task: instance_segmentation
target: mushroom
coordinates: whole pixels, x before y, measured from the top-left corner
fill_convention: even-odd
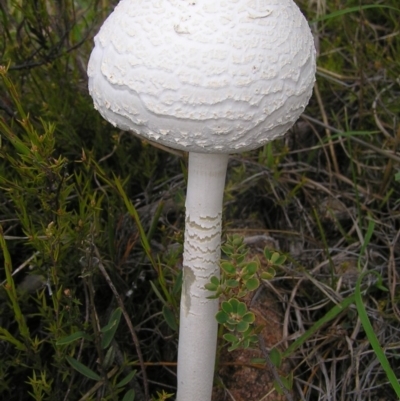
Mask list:
[[[267,0],[261,1],[239,0],[222,1],[212,0],[122,0],[104,23],[94,40],[95,44],[88,66],[89,88],[95,107],[105,119],[121,129],[131,131],[150,141],[157,142],[165,146],[189,152],[188,183],[186,205],[182,295],[181,300],[178,358],[178,401],[206,401],[211,399],[217,338],[217,323],[215,318],[218,308],[218,300],[208,298],[211,294],[204,288],[211,276],[219,276],[222,207],[224,186],[229,154],[255,149],[282,135],[293,125],[305,108],[311,95],[315,77],[315,47],[307,21],[292,0]]]

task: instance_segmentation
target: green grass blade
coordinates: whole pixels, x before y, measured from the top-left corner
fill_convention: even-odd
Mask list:
[[[162,303],[166,306],[168,306],[168,305],[167,301],[166,301],[158,290],[155,284],[151,281],[150,280],[150,284],[152,288],[156,295]]]
[[[292,353],[308,340],[318,329],[336,317],[340,313],[342,312],[353,303],[355,302],[355,296],[354,294],[346,298],[336,305],[331,309],[320,319],[309,329],[289,346],[282,354],[283,358],[289,357]]]
[[[374,274],[379,278],[379,282],[383,281],[381,277],[378,272],[372,271],[368,271],[362,274],[361,274],[357,281],[356,285],[355,298],[357,310],[362,324],[369,341],[373,349],[393,388],[396,393],[398,398],[400,398],[400,385],[395,373],[394,373],[374,331],[363,303],[360,286],[363,278],[369,274]]]
[[[8,296],[11,302],[14,313],[15,319],[18,325],[19,330],[22,337],[28,342],[30,342],[30,336],[29,329],[26,323],[25,317],[22,313],[20,306],[18,302],[18,298],[15,285],[14,280],[12,276],[12,264],[11,257],[9,253],[7,245],[5,240],[2,226],[0,224],[0,248],[3,252],[4,264],[4,268],[6,276],[6,283],[5,288]]]
[[[118,191],[122,197],[129,214],[133,217],[137,225],[139,233],[141,240],[142,246],[148,258],[152,264],[156,271],[158,271],[157,266],[151,253],[151,248],[146,234],[141,223],[140,218],[135,207],[129,199],[124,190],[120,181],[117,177],[114,177],[114,182],[116,186]]]
[[[310,23],[323,21],[342,16],[348,14],[368,9],[378,8],[383,9],[381,8],[390,9],[399,12],[400,12],[400,9],[399,9],[395,7],[384,5],[362,5],[364,6],[359,6],[351,7],[341,10],[336,11],[326,15],[318,18],[311,21],[312,22]]]
[[[364,253],[366,249],[369,244],[373,234],[375,226],[375,222],[373,221],[371,217],[369,218],[368,224],[367,231],[364,238],[364,242],[363,243],[359,254],[358,265],[359,270],[361,270],[361,264],[360,266],[361,261],[361,257]]]

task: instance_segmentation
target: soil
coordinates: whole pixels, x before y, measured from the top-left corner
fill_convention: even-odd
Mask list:
[[[217,373],[217,381],[220,381],[220,386],[214,388],[212,401],[285,401],[286,397],[277,393],[274,387],[274,378],[271,370],[266,366],[251,366],[250,362],[252,358],[263,358],[261,350],[236,350],[229,353],[225,347],[220,354],[220,367]],[[256,300],[247,300],[248,306],[256,316],[256,323],[265,326],[261,334],[263,337],[268,351],[282,340],[283,332],[283,312],[276,298],[264,288],[258,294]],[[279,374],[284,376],[288,375],[291,369],[289,363],[284,363],[279,370]]]

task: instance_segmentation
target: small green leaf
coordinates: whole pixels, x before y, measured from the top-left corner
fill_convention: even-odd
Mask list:
[[[275,265],[279,266],[283,264],[286,260],[287,259],[285,255],[280,255],[280,257],[275,261]]]
[[[382,283],[378,282],[375,285],[377,288],[384,292],[388,292],[389,291],[388,288],[385,287]]]
[[[246,287],[249,291],[253,291],[257,289],[258,288],[260,284],[259,280],[255,277],[253,277],[246,281]]]
[[[237,280],[233,279],[229,279],[227,280],[226,281],[226,285],[231,288],[235,288],[238,287],[239,284]]]
[[[240,302],[237,299],[233,298],[228,301],[230,304],[232,309],[232,313],[235,313],[236,315],[238,308]]]
[[[254,331],[254,327],[250,327],[250,326],[249,324],[249,328],[244,332],[241,334],[245,337],[249,337],[252,333]]]
[[[247,312],[242,318],[242,320],[247,322],[248,323],[253,323],[255,321],[255,317],[254,313],[250,312]]]
[[[252,365],[253,364],[265,365],[266,364],[266,360],[263,358],[252,358],[251,361]]]
[[[276,272],[274,268],[271,267],[261,273],[260,277],[264,280],[270,280],[274,278],[276,274]]]
[[[243,341],[242,348],[245,349],[249,348],[251,344],[250,343],[250,339],[246,338]]]
[[[291,371],[288,375],[288,376],[282,378],[283,380],[283,382],[287,389],[290,390],[293,388],[293,371]]]
[[[275,348],[272,348],[269,355],[272,363],[273,363],[275,367],[280,368],[282,361],[281,353]]]
[[[101,332],[104,333],[108,331],[114,330],[116,326],[118,326],[122,313],[122,312],[121,308],[117,308],[112,314],[109,319],[108,324],[101,329]]]
[[[237,308],[237,312],[236,312],[239,316],[243,316],[245,315],[247,311],[247,307],[245,303],[243,302],[239,302]]]
[[[236,342],[238,343],[233,343],[232,346],[229,347],[228,350],[230,352],[238,348],[239,348],[240,344],[240,342]]]
[[[117,388],[121,388],[123,387],[131,381],[135,375],[137,371],[138,370],[133,370],[123,379],[116,385]]]
[[[233,247],[231,245],[225,244],[226,245],[222,245],[221,248],[222,252],[227,256],[230,256],[233,252]]]
[[[237,325],[236,328],[238,332],[245,332],[249,327],[249,323],[248,323],[244,321],[240,321]]]
[[[229,262],[222,262],[221,265],[221,269],[226,273],[229,275],[232,275],[236,273],[236,269],[234,265]]]
[[[101,379],[99,375],[92,370],[75,359],[74,358],[67,355],[65,357],[67,361],[71,366],[73,368],[80,373],[89,378],[98,381]]]
[[[274,264],[275,264],[277,259],[279,258],[280,254],[277,252],[273,252],[270,258],[270,261]]]
[[[225,324],[228,320],[229,316],[223,311],[219,311],[216,315],[215,317],[218,323],[221,324]]]
[[[278,252],[274,252],[271,257],[270,260],[274,265],[278,265],[278,266],[284,263],[286,259],[286,256],[282,255],[281,256]]]
[[[73,342],[79,339],[86,338],[84,339],[90,340],[93,338],[92,337],[83,331],[78,331],[66,337],[64,337],[60,339],[56,342],[56,345],[65,345]]]
[[[246,273],[250,275],[254,275],[257,272],[258,268],[258,263],[254,261],[249,263],[244,268]]]
[[[117,308],[112,314],[107,325],[100,330],[103,334],[101,344],[102,348],[105,349],[107,348],[113,339],[119,324],[121,318],[122,312],[121,308]]]
[[[236,234],[232,236],[231,241],[233,245],[237,247],[241,245],[242,245],[243,241],[243,238],[240,236]]]
[[[283,395],[283,391],[279,383],[275,380],[274,380],[273,384],[276,392],[280,395]]]
[[[134,401],[135,397],[135,391],[132,389],[130,389],[125,395],[122,400],[123,401]]]
[[[283,385],[287,390],[291,390],[293,385],[293,379],[292,375],[287,376],[289,377],[280,376],[280,379]],[[274,386],[276,390],[279,394],[283,394],[283,390],[278,382],[274,381]]]
[[[242,244],[236,248],[236,253],[242,255],[247,255],[248,251],[247,247],[246,249],[246,244],[242,243],[244,244]]]
[[[264,255],[267,260],[270,261],[272,256],[272,251],[270,249],[266,248],[264,250]]]
[[[103,362],[103,368],[107,370],[111,365],[114,361],[115,357],[115,348],[112,344],[107,351]]]
[[[235,258],[238,264],[240,264],[244,262],[246,255],[247,254],[242,254],[244,255],[235,255]]]
[[[208,283],[203,287],[209,291],[213,292],[217,291],[218,287],[219,286],[212,283]]]
[[[172,330],[176,331],[178,330],[178,326],[175,315],[171,309],[168,306],[164,305],[162,311],[163,316],[165,320],[168,325]]]
[[[225,333],[223,336],[224,339],[229,342],[232,343],[238,342],[238,340],[236,336],[234,334],[230,333]]]
[[[224,327],[228,329],[228,330],[233,332],[234,331],[236,330],[236,322],[233,323],[235,324],[231,324],[228,322],[224,324]]]
[[[212,276],[210,280],[211,283],[217,286],[220,284],[220,281],[218,277],[214,276]]]
[[[229,303],[231,302],[224,301],[221,305],[221,309],[228,314],[232,313],[233,309],[231,304]]]

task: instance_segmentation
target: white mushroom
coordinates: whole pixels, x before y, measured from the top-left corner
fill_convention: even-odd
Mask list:
[[[184,274],[181,304],[178,361],[178,401],[208,401],[211,397],[217,337],[217,324],[214,317],[218,308],[218,301],[207,299],[210,294],[203,286],[219,271],[222,201],[228,158],[228,154],[254,149],[284,134],[295,122],[306,106],[312,93],[315,73],[315,50],[311,33],[305,18],[292,0],[190,0],[122,0],[105,22],[95,38],[95,44],[88,66],[89,88],[95,107],[108,121],[124,130],[128,130],[169,147],[189,152],[189,174],[186,204],[186,221],[184,251]]]

